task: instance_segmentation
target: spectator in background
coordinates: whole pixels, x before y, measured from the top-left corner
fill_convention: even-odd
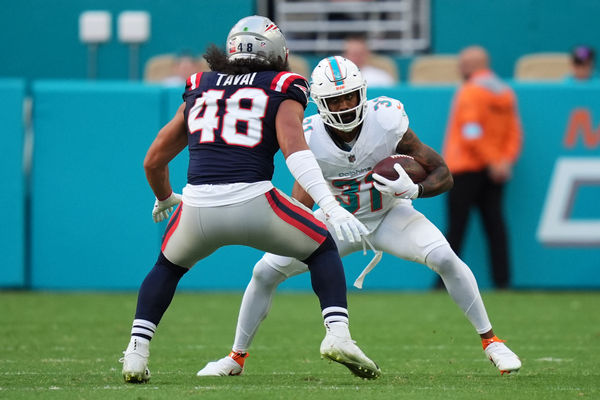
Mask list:
[[[454,178],[454,188],[449,192],[448,201],[449,220],[447,238],[452,248],[460,255],[470,211],[475,207],[479,209],[487,238],[491,261],[493,282],[497,288],[506,288],[510,284],[508,243],[502,208],[502,197],[505,184],[511,178],[513,166],[520,152],[522,136],[515,95],[512,89],[503,82],[490,70],[488,54],[481,46],[471,46],[462,50],[459,56],[459,70],[464,82],[459,88],[454,97],[443,154],[447,164]]]
[[[382,87],[395,85],[395,79],[387,72],[382,69],[369,65],[369,59],[372,54],[365,39],[361,37],[348,37],[345,42],[343,56],[358,66],[369,87]]]
[[[166,86],[184,86],[188,77],[192,75],[196,72],[198,72],[198,66],[192,54],[192,53],[186,51],[179,54],[173,67],[172,74],[168,76],[162,80],[162,84]]]
[[[571,68],[572,72],[566,78],[566,82],[586,82],[592,80],[598,80],[598,76],[596,74],[594,69],[595,63],[595,53],[594,49],[588,46],[581,45],[574,48],[571,53]]]

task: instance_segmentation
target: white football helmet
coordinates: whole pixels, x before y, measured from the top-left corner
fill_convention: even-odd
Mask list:
[[[248,58],[255,58],[267,61],[274,59],[281,58],[282,61],[286,61],[288,56],[288,51],[285,38],[279,28],[268,18],[261,16],[254,15],[242,19],[236,23],[230,31],[227,38],[227,47],[226,51],[228,59],[232,60]]]
[[[340,56],[331,56],[320,61],[313,71],[311,77],[310,94],[316,104],[323,121],[325,124],[342,131],[350,131],[359,125],[363,120],[365,116],[367,106],[366,91],[366,82],[363,78],[359,69],[352,61]],[[359,99],[358,105],[351,109],[338,112],[331,111],[328,106],[327,99],[349,93],[357,90]],[[348,122],[347,113],[355,113],[354,118]]]

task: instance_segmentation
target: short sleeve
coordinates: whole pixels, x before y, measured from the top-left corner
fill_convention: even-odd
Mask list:
[[[282,93],[288,98],[295,100],[302,104],[304,110],[307,106],[309,97],[309,86],[307,80],[303,77],[301,75],[285,71],[276,75],[271,84],[270,89]]]
[[[197,72],[199,73],[194,73],[194,74],[187,78],[184,92],[182,95],[183,100],[185,101],[186,97],[190,92],[199,87],[203,72]]]

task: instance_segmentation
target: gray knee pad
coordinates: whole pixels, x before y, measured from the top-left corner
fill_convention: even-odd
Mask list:
[[[466,266],[454,252],[448,244],[436,248],[427,255],[426,260],[427,266],[440,275],[443,275],[461,267],[462,265]]]
[[[258,284],[265,286],[276,286],[285,280],[287,278],[284,274],[273,267],[267,262],[266,262],[264,256],[256,263],[253,272],[252,279]]]

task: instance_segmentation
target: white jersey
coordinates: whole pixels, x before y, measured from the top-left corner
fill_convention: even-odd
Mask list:
[[[396,153],[396,147],[409,127],[409,120],[400,101],[386,97],[378,97],[367,102],[367,108],[360,133],[352,148],[348,151],[341,150],[330,137],[319,114],[305,118],[303,123],[306,140],[315,156],[331,191],[342,206],[352,213],[371,229],[375,229],[388,211],[399,202],[410,202],[410,200],[395,199],[383,195],[373,187],[372,169],[381,160]]]

